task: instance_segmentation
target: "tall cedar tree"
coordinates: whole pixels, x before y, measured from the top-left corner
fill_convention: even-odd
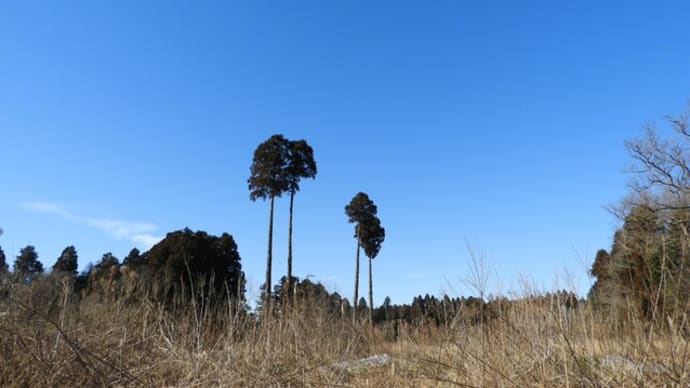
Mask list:
[[[68,246],[63,250],[61,255],[57,259],[52,269],[53,273],[68,273],[76,276],[77,272],[78,264],[78,256],[76,250],[74,246]]]
[[[43,265],[38,259],[38,255],[34,247],[30,245],[20,250],[20,255],[16,257],[13,269],[14,275],[17,282],[25,283],[29,283],[36,277],[43,272]]]
[[[317,167],[314,159],[312,146],[311,148],[305,140],[289,141],[288,156],[288,164],[285,173],[290,194],[289,220],[288,231],[288,245],[287,268],[287,287],[288,295],[293,294],[292,275],[292,240],[293,212],[294,196],[296,192],[300,190],[299,183],[302,178],[309,178],[314,179],[317,173]]]
[[[355,277],[353,303],[353,323],[357,318],[357,310],[359,278],[359,262],[360,248],[362,245],[362,231],[371,221],[376,215],[377,211],[377,207],[369,198],[367,194],[359,191],[353,198],[349,204],[345,208],[345,212],[348,217],[348,222],[355,223],[355,232],[354,236],[357,241],[357,245],[355,267]]]
[[[290,188],[284,172],[288,164],[288,155],[289,141],[277,133],[258,146],[254,152],[252,164],[250,168],[250,176],[248,180],[248,186],[250,193],[250,199],[254,202],[257,198],[270,199],[267,255],[266,278],[264,289],[264,304],[266,311],[270,311],[271,295],[272,247],[274,197],[279,197]]]
[[[373,286],[372,261],[378,254],[385,237],[385,230],[381,225],[380,219],[376,216],[373,216],[367,219],[360,231],[360,240],[366,256],[368,257],[369,281],[369,306],[372,306],[369,310],[369,318],[370,322],[373,322],[372,311],[373,313]]]

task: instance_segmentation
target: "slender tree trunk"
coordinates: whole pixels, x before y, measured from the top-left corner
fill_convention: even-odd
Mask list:
[[[271,283],[272,261],[272,244],[273,224],[274,202],[274,196],[271,196],[270,201],[269,225],[268,234],[268,250],[267,255],[266,276],[264,302],[264,308],[267,314],[270,312],[271,302]]]
[[[373,301],[373,288],[372,267],[372,259],[370,258],[368,259],[369,267],[369,320],[371,325],[373,322],[373,310],[374,306]]]
[[[359,278],[359,266],[360,244],[359,233],[357,233],[357,249],[356,254],[355,277],[354,291],[353,304],[353,324],[356,323],[357,315],[358,294]],[[359,224],[358,227],[359,230]]]
[[[290,197],[289,217],[288,236],[288,245],[287,268],[287,290],[286,297],[289,301],[291,295],[292,296],[297,297],[293,291],[292,278],[292,237],[293,215],[293,209],[294,197],[295,191],[292,189]]]

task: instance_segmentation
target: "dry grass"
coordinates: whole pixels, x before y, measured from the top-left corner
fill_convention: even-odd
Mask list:
[[[365,325],[353,326],[350,319],[340,319],[312,306],[288,311],[280,318],[258,321],[249,316],[233,313],[231,308],[215,309],[190,303],[184,308],[167,309],[148,301],[126,304],[115,299],[92,296],[79,302],[40,284],[13,288],[0,301],[0,386],[318,386],[422,386],[496,387],[609,386],[690,386],[690,353],[683,329],[667,325],[652,332],[643,323],[630,319],[613,319],[616,315],[609,311],[596,312],[585,306],[569,313],[557,305],[526,299],[506,305],[494,319],[477,325],[459,320],[447,325],[401,326],[398,341],[385,340],[381,330]],[[383,353],[390,355],[392,361],[384,364],[347,367],[345,362]]]

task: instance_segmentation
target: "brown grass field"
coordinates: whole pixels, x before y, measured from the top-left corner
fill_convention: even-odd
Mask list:
[[[40,283],[6,289],[0,299],[0,386],[44,387],[61,386],[163,386],[206,387],[210,386],[313,387],[557,387],[690,386],[690,357],[686,329],[670,323],[653,327],[623,313],[611,311],[594,311],[584,302],[575,310],[567,312],[556,304],[529,298],[517,299],[487,322],[468,322],[459,317],[448,325],[400,325],[398,339],[391,339],[380,326],[373,328],[365,321],[355,326],[349,317],[334,317],[308,303],[259,322],[250,315],[233,313],[231,303],[212,309],[197,303],[180,304],[178,309],[165,308],[146,300],[127,304],[119,299],[93,295],[76,303],[72,297],[47,297]],[[355,362],[373,355],[380,355],[378,362]]]

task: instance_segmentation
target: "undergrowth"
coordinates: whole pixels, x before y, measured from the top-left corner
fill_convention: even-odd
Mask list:
[[[82,298],[72,295],[68,286],[45,280],[26,285],[5,286],[0,298],[0,386],[317,386],[426,386],[493,387],[556,386],[689,386],[690,351],[685,327],[670,321],[654,325],[608,309],[595,309],[587,303],[565,308],[557,299],[526,297],[494,304],[501,308],[484,321],[464,320],[460,315],[450,323],[438,325],[431,322],[398,325],[395,338],[387,334],[386,323],[372,327],[365,319],[354,325],[349,317],[340,316],[314,303],[304,303],[257,316],[237,308],[233,301],[192,298],[162,305],[143,295],[134,300],[97,294]],[[356,360],[386,354],[385,362],[356,364]]]

